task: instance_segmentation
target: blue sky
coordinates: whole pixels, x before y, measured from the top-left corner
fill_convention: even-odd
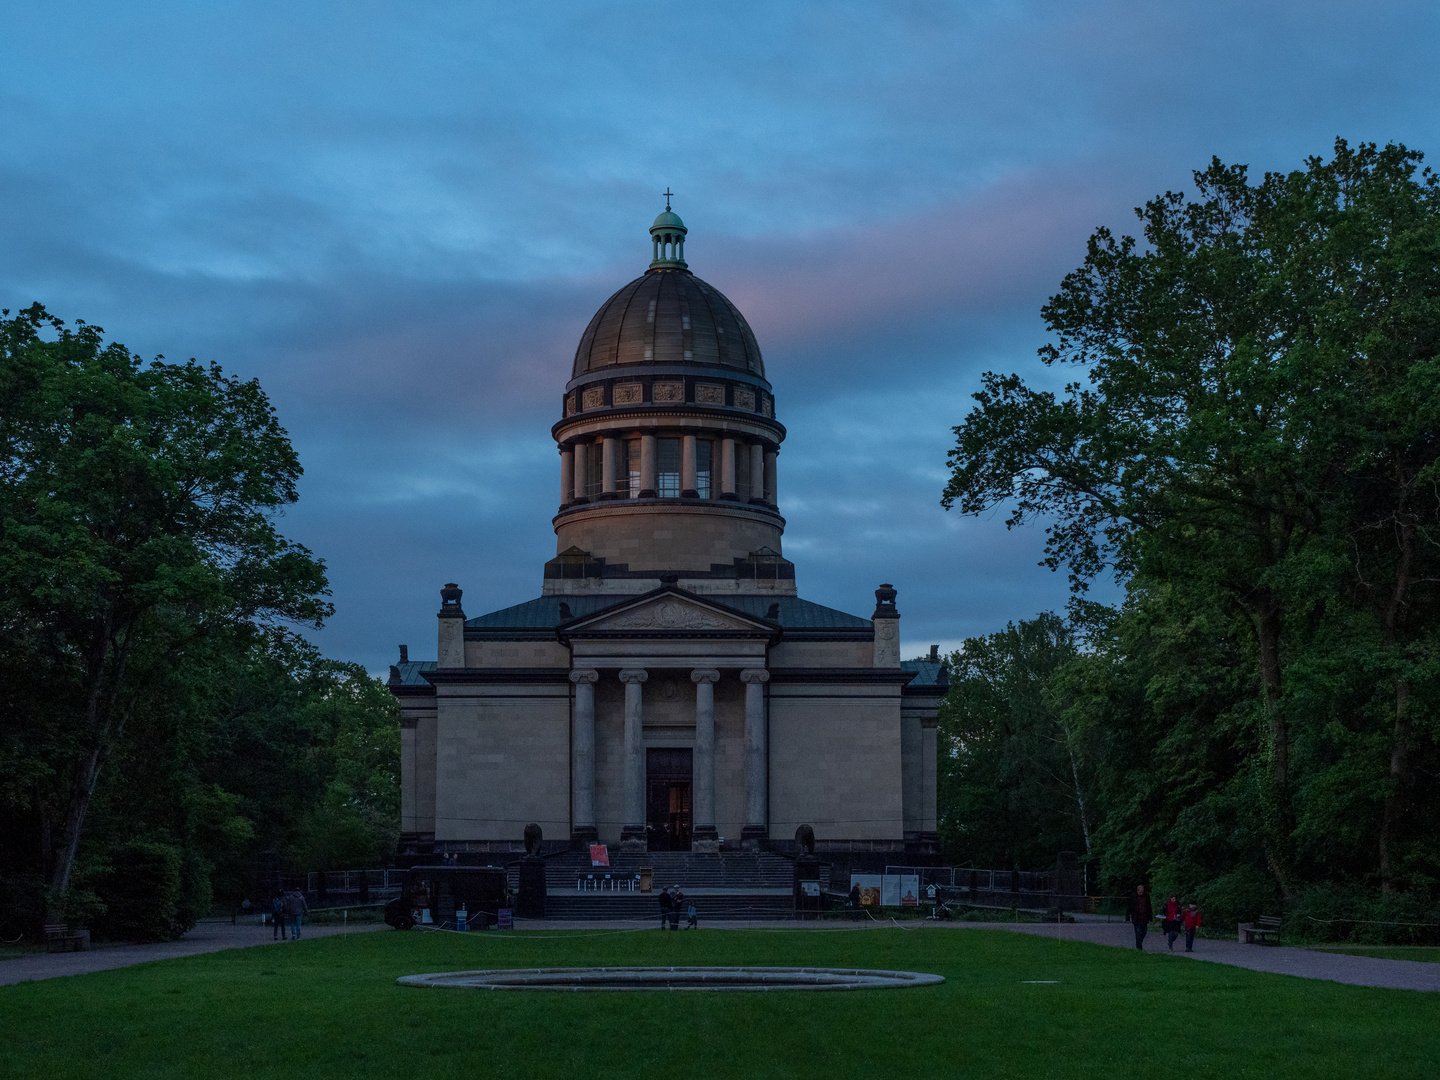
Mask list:
[[[896,583],[907,656],[1064,604],[1065,578],[1037,566],[1042,535],[941,510],[945,452],[985,369],[1056,381],[1034,358],[1045,338],[1038,311],[1099,224],[1131,229],[1131,208],[1164,189],[1183,189],[1212,155],[1260,170],[1293,168],[1340,136],[1440,151],[1440,6],[1422,3],[726,3],[722,4],[62,3],[8,9],[0,71],[0,308],[42,301],[64,319],[85,318],[141,353],[200,358],[263,381],[307,466],[301,497],[283,527],[327,560],[338,613],[318,638],[327,653],[383,670],[401,641],[432,657],[439,585],[460,581],[471,615],[538,596],[541,564],[552,552],[558,464],[550,434],[577,340],[594,308],[649,261],[648,226],[668,185],[690,230],[690,266],[737,302],[755,328],[789,435],[779,462],[782,509],[802,596],[865,615],[881,580]]]

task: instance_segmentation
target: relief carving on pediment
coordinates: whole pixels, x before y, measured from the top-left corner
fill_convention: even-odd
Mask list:
[[[635,629],[686,630],[724,630],[740,628],[736,622],[699,608],[673,600],[665,600],[623,613],[601,623],[596,629],[614,630]]]

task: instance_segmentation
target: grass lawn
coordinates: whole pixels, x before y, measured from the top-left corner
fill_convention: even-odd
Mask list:
[[[1334,952],[1350,955],[1389,959],[1429,962],[1440,962],[1440,947],[1430,946],[1381,946],[1341,945],[1339,946],[1314,946],[1319,951]]]
[[[891,928],[865,931],[576,931],[472,935],[378,932],[251,948],[0,988],[0,1077],[364,1078],[643,1077],[1063,1077],[1069,1080],[1136,1075],[1225,1078],[1434,1077],[1440,1060],[1440,999],[1431,994],[1354,987],[1264,974],[1193,960],[992,930]],[[524,993],[400,988],[399,975],[485,967],[740,963],[895,968],[940,973],[948,980],[938,987],[832,993]]]

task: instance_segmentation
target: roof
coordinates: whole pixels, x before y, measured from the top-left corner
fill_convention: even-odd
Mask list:
[[[390,682],[390,686],[430,686],[421,673],[436,670],[437,661],[406,661],[392,666],[392,672]]]
[[[497,633],[552,631],[562,623],[560,604],[565,603],[573,620],[635,600],[636,594],[618,596],[546,596],[467,620],[466,629]],[[775,607],[778,614],[773,618],[786,630],[871,630],[871,621],[796,597],[777,597],[761,595],[716,597],[706,595],[695,598],[759,619],[770,619],[770,608]]]
[[[764,378],[763,360],[753,332],[739,310],[718,290],[685,269],[654,269],[625,285],[600,307],[582,336],[575,357],[572,378],[609,368],[622,375],[627,365],[689,365],[727,367]]]
[[[924,660],[901,661],[901,670],[917,672],[916,678],[908,685],[910,690],[923,686],[949,687],[948,670],[944,662]]]

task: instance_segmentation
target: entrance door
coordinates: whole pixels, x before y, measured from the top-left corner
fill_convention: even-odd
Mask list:
[[[647,839],[650,850],[689,851],[691,839],[692,813],[691,803],[693,770],[692,750],[688,748],[648,748],[647,753]]]

